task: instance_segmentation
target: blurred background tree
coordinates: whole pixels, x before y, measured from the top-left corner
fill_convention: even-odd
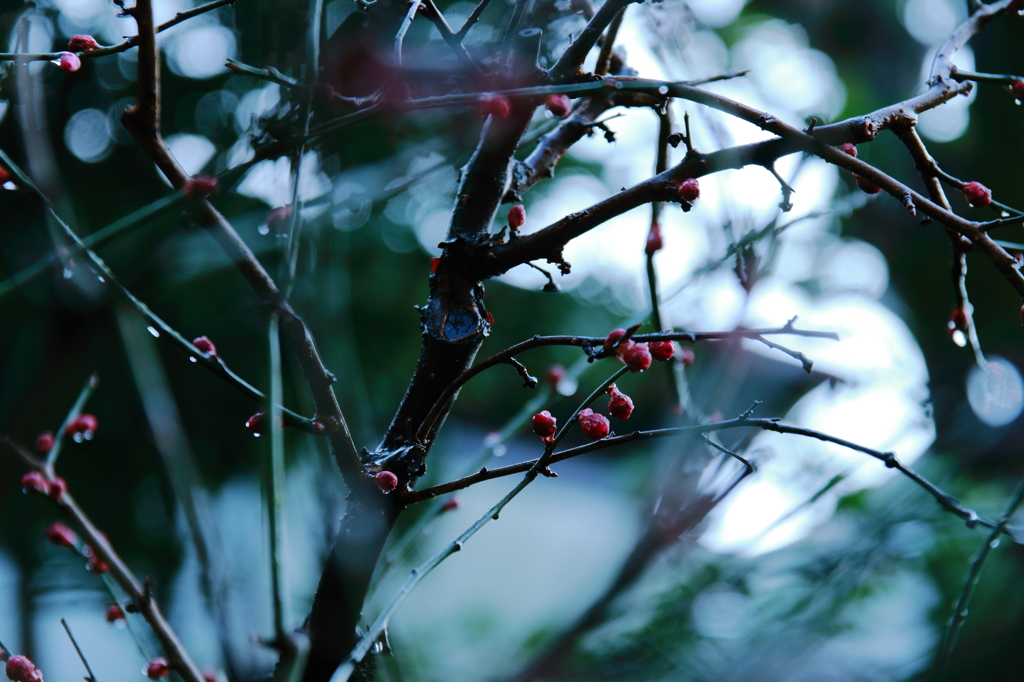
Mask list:
[[[863,454],[786,434],[735,431],[710,444],[698,439],[646,440],[557,464],[558,479],[540,478],[458,553],[423,580],[392,618],[386,650],[372,655],[379,679],[908,680],[933,674],[950,618],[988,528],[967,526],[905,477]],[[693,332],[778,327],[797,314],[800,328],[836,332],[842,339],[776,338],[814,361],[814,371],[753,339],[687,344],[696,358],[618,380],[637,408],[618,433],[732,419],[760,399],[757,413],[896,454],[982,517],[999,521],[1021,475],[1020,297],[981,252],[966,255],[969,329],[947,327],[958,300],[948,235],[885,194],[865,195],[848,172],[809,154],[780,158],[774,169],[795,190],[784,213],[777,179],[757,165],[700,178],[701,197],[689,212],[666,203],[659,219],[665,247],[655,254],[663,327]],[[516,3],[494,0],[453,52],[425,9],[408,27],[400,70],[392,57],[395,33],[410,7],[398,2],[240,0],[205,10],[161,33],[163,136],[186,173],[222,176],[214,203],[278,283],[289,281],[288,252],[297,253],[291,302],[313,333],[358,447],[375,450],[405,393],[420,353],[420,319],[463,170],[479,141],[487,104],[382,112],[323,139],[259,161],[253,151],[300,133],[307,110],[316,124],[352,112],[349,101],[312,101],[302,83],[328,83],[340,96],[367,97],[387,81],[390,101],[515,87],[492,78]],[[59,471],[78,501],[141,580],[149,576],[166,614],[198,666],[235,681],[271,672],[279,653],[255,641],[276,636],[264,471],[272,438],[254,439],[244,423],[262,405],[196,365],[81,254],[32,191],[12,174],[0,196],[0,431],[27,447],[41,431],[58,429],[91,374],[100,379],[85,408],[100,422],[93,439],[65,444]],[[207,335],[226,364],[263,393],[271,390],[266,297],[255,296],[180,190],[175,191],[119,121],[138,95],[138,48],[133,47],[64,70],[46,60],[0,62],[0,148],[37,186],[75,233],[89,236],[142,208],[145,218],[96,248],[121,284],[187,339]],[[747,73],[701,86],[802,128],[847,120],[924,92],[934,52],[981,3],[917,0],[863,2],[668,0],[628,6],[614,42],[613,73],[676,82]],[[17,494],[25,464],[5,450],[0,459],[0,639],[14,653],[25,653],[54,681],[83,674],[59,620],[65,617],[99,679],[132,679],[159,648],[140,615],[128,613],[130,630],[103,622],[109,590],[74,554],[45,542],[44,529],[60,515],[49,500]],[[538,334],[602,337],[613,328],[651,320],[646,254],[652,209],[643,204],[570,242],[559,294],[545,291],[546,275],[522,264],[487,282],[486,303],[494,322],[480,359]],[[463,388],[416,489],[536,457],[543,452],[527,421],[542,408],[564,421],[619,365],[592,363],[577,348],[549,346],[519,356],[541,385],[528,391],[510,367],[484,372]],[[555,174],[524,195],[527,235],[651,177],[664,139],[664,113],[644,106],[609,109],[558,164]],[[921,115],[916,129],[943,171],[990,187],[996,199],[1018,207],[1024,130],[1009,81],[981,81],[968,93]],[[341,515],[353,505],[324,438],[286,428],[285,598],[292,605],[288,631],[303,624]],[[944,678],[1019,679],[1022,601],[1020,523],[1012,519],[986,566]],[[512,479],[489,481],[402,512],[379,561],[364,610],[363,633],[415,568],[450,543],[513,487]],[[137,31],[108,0],[7,0],[0,13],[6,53],[59,52],[76,33],[113,46]],[[1023,21],[1011,9],[953,58],[967,72],[1024,74]],[[550,68],[581,33],[595,10],[585,1],[526,2],[518,28],[542,28],[539,65]],[[693,146],[704,153],[772,138],[753,124],[678,98],[665,108],[679,133],[688,114]],[[927,195],[906,145],[888,131],[859,149],[860,159]],[[286,352],[279,367],[285,404],[303,416],[317,411],[298,361]],[[523,160],[560,121],[538,105],[515,158]],[[474,10],[474,3],[437,1],[437,8],[456,32]],[[195,7],[189,0],[153,1],[157,25]],[[948,191],[954,212],[974,220],[997,218]],[[320,23],[319,76],[309,76],[311,16]],[[1017,219],[991,234],[1010,244],[1024,242]],[[10,280],[46,256],[54,262],[29,282]],[[739,452],[758,468],[740,482],[743,466],[715,447]],[[683,162],[686,144],[667,148],[666,167]]]

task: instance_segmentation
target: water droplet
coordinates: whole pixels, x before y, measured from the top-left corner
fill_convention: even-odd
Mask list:
[[[996,538],[989,543],[990,548],[995,549],[999,546],[1001,542],[999,538]]]
[[[261,434],[257,433],[255,433],[252,435],[256,438],[259,438]]]
[[[951,338],[954,343],[959,347],[965,347],[967,343],[967,337],[961,330],[957,330],[952,333]]]
[[[668,87],[664,85],[662,85],[658,87],[658,93],[662,95],[667,95],[669,91]]]
[[[197,362],[197,358],[193,356],[189,356],[189,358],[190,362],[195,363]]]
[[[80,443],[83,441],[83,434],[77,432],[72,435],[73,442]]]
[[[1000,212],[1000,216],[1001,218],[1005,218],[1009,216],[1009,213],[1005,210]]]
[[[270,233],[270,229],[268,224],[262,224],[256,229],[260,235],[266,235]]]
[[[156,328],[152,326],[148,326],[147,331],[155,338],[159,338],[160,334],[160,333]]]
[[[82,437],[87,441],[91,441],[92,440],[94,436],[94,432],[92,430],[88,430],[82,433]]]
[[[102,275],[98,275],[97,278],[100,283],[104,283],[106,281],[104,277]]]
[[[619,81],[615,81],[614,84],[614,88],[617,89],[622,89],[623,87],[623,83]]]
[[[494,446],[492,452],[493,456],[498,457],[504,456],[507,452],[507,446],[504,444],[498,444]]]
[[[71,278],[73,274],[73,270],[69,267],[65,267],[62,272],[62,275],[64,279],[69,279]]]

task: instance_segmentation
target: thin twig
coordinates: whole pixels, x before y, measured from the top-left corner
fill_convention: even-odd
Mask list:
[[[279,318],[274,312],[270,317],[268,328],[270,378],[270,398],[267,411],[269,419],[270,446],[267,461],[264,467],[269,522],[268,527],[271,567],[271,582],[275,643],[284,650],[288,635],[291,611],[285,560],[287,556],[285,518],[284,520],[285,472],[284,434],[280,422],[281,414],[279,405],[283,394]]]
[[[442,13],[437,7],[433,0],[421,0],[421,6],[425,16],[434,24],[442,38],[452,51],[458,60],[475,72],[484,73],[461,43],[461,39],[454,34],[450,26]]]
[[[490,2],[490,0],[481,0],[479,2],[458,32],[454,34],[455,39],[460,43],[464,40],[470,29],[479,21],[480,17]]]
[[[158,34],[182,22],[210,11],[228,5],[232,5],[238,0],[214,0],[214,1],[183,12],[176,13],[175,17],[159,25],[155,29]],[[95,58],[123,52],[139,45],[139,36],[134,36],[116,45],[77,53],[80,58]],[[0,61],[7,60],[36,61],[51,61],[59,58],[62,52],[29,54],[25,53],[0,53]]]
[[[626,7],[623,7],[611,22],[603,38],[603,43],[600,50],[595,67],[594,73],[598,75],[603,75],[608,73],[612,52],[617,35],[625,14]]]
[[[42,202],[52,218],[74,245],[76,252],[84,253],[92,263],[135,307],[152,325],[151,333],[158,337],[165,335],[196,364],[200,365],[256,401],[266,402],[264,394],[233,372],[220,357],[201,353],[181,334],[175,330],[123,285],[106,264],[68,224],[61,218],[45,195],[1,149],[0,159],[15,176],[19,185],[33,193]],[[310,432],[316,432],[315,421],[298,414],[284,407],[285,424]]]
[[[97,682],[96,678],[88,662],[75,638],[72,633],[65,619],[61,618],[61,623],[65,630],[79,657],[87,671],[88,675],[85,679],[89,682]]]
[[[136,578],[105,536],[101,533],[77,504],[70,492],[65,492],[55,502],[62,512],[76,523],[85,541],[100,560],[109,566],[110,574],[125,591],[138,611],[144,616],[164,650],[172,668],[188,682],[204,682],[203,675],[185,649],[177,635],[164,617],[149,587],[144,587]],[[27,450],[9,438],[0,436],[0,443],[17,455],[26,466],[43,474],[52,483],[52,478],[46,470],[45,462],[38,460]]]
[[[449,556],[462,549],[463,544],[492,519],[497,520],[504,507],[539,475],[545,471],[553,450],[575,423],[577,415],[605,391],[607,387],[627,369],[624,368],[600,385],[575,411],[572,418],[564,424],[551,443],[546,444],[544,455],[534,462],[534,466],[528,471],[520,483],[482,517],[454,541],[425,563],[412,571],[406,582],[381,613],[353,649],[345,661],[332,676],[330,682],[347,682],[354,671],[356,664],[363,659],[377,641],[381,633],[385,631],[390,618],[405,599],[421,580]]]
[[[938,659],[938,669],[943,672],[947,669],[960,631],[968,615],[968,607],[981,576],[982,570],[993,549],[999,545],[1000,535],[1004,533],[1007,524],[1024,501],[1024,478],[1019,483],[999,523],[992,531],[980,549],[972,564],[967,580],[960,595],[948,628],[942,642]]]
[[[885,463],[887,467],[897,469],[933,496],[942,508],[964,520],[970,528],[979,525],[996,529],[997,523],[983,518],[909,467],[899,462],[894,453],[881,451],[814,430],[784,424],[775,419],[742,417],[715,423],[636,432],[610,437],[592,443],[554,453],[550,459],[551,464],[592,452],[628,443],[640,442],[652,439],[702,434],[738,428],[757,428],[765,431],[802,436],[836,444],[868,455]],[[482,481],[528,471],[534,467],[540,460],[532,460],[498,469],[484,471],[441,485],[408,493],[402,497],[404,503],[410,504],[468,487]]]
[[[434,423],[447,407],[448,403],[467,382],[482,371],[499,364],[506,363],[508,359],[528,350],[545,346],[562,345],[579,347],[585,350],[602,347],[600,351],[588,353],[590,358],[595,359],[611,356],[603,348],[604,337],[567,336],[535,336],[481,361],[461,374],[445,391],[424,420],[417,434],[417,439],[423,442],[429,435]],[[740,329],[728,332],[659,332],[632,336],[632,340],[639,342],[676,341],[695,343],[701,341],[740,339],[747,338],[769,343],[761,337],[768,335],[790,335],[813,338],[822,338],[839,341],[838,335],[830,332],[795,329],[795,317],[784,326],[770,329]],[[806,369],[808,361],[802,354],[774,344],[768,344],[802,361]]]
[[[419,10],[422,0],[412,0],[412,1],[394,40],[394,66],[399,69],[402,64],[402,49],[405,36],[416,14]]]
[[[80,415],[85,405],[94,392],[98,385],[98,374],[94,373],[87,379],[75,402],[62,423],[55,436],[53,445],[46,458],[46,466],[48,475],[52,477],[54,473],[54,469],[69,427]]]

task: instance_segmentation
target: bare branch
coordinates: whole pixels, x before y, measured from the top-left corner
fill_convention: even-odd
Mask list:
[[[146,619],[163,648],[172,667],[188,682],[204,682],[203,674],[192,660],[173,629],[164,617],[150,589],[139,582],[105,536],[96,527],[77,504],[70,492],[64,492],[55,503],[63,513],[75,522],[86,541],[102,562],[109,565],[110,573],[129,596],[137,609]],[[9,438],[0,436],[0,444],[4,445],[17,456],[28,467],[43,474],[50,483],[54,476],[48,472],[45,462],[38,460],[24,448]]]

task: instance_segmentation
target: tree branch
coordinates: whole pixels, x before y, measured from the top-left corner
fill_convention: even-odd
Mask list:
[[[463,372],[447,387],[423,421],[416,437],[419,442],[427,441],[440,414],[446,411],[461,388],[471,379],[485,370],[500,364],[506,364],[517,355],[532,349],[547,346],[573,346],[582,348],[588,355],[591,361],[613,356],[602,347],[606,337],[566,336],[535,336],[489,357]],[[694,343],[702,341],[741,339],[746,338],[768,343],[763,337],[767,335],[789,335],[813,338],[822,338],[839,341],[839,336],[832,332],[795,329],[795,317],[784,326],[770,329],[740,329],[724,332],[660,332],[622,337],[638,342],[674,341]],[[807,363],[803,355],[774,344],[768,345],[781,350]]]
[[[735,419],[714,423],[647,431],[637,431],[619,436],[611,436],[595,442],[554,453],[547,464],[553,464],[588,453],[620,445],[660,438],[702,434],[738,428],[756,428],[777,433],[797,435],[835,444],[866,454],[883,462],[887,467],[897,469],[934,497],[942,508],[966,521],[969,527],[980,525],[995,529],[999,524],[983,518],[909,467],[900,463],[893,452],[884,452],[814,430],[783,424],[776,419],[740,417]],[[480,482],[531,470],[540,460],[536,459],[492,470],[484,469],[477,473],[451,482],[425,489],[406,493],[402,499],[405,504],[410,504],[468,487]]]
[[[173,629],[164,617],[148,586],[144,587],[135,577],[104,535],[100,532],[77,504],[70,492],[64,492],[55,503],[62,512],[76,523],[86,541],[102,562],[109,565],[110,573],[127,594],[149,624],[167,656],[172,668],[188,682],[204,682],[203,674],[192,660]],[[0,442],[21,459],[26,466],[41,473],[52,483],[54,477],[47,469],[46,463],[38,460],[25,449],[8,437],[0,437]]]

